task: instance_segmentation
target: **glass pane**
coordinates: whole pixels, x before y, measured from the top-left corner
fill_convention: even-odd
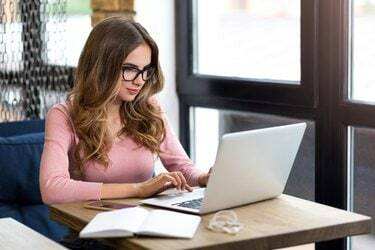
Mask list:
[[[351,202],[350,206],[354,212],[367,215],[373,218],[375,217],[375,199],[374,201],[375,193],[375,147],[375,129],[363,128],[356,127],[351,129],[352,133],[352,143],[350,143],[352,155],[351,157],[352,161],[350,172],[353,179],[348,183],[351,183]],[[351,242],[352,250],[370,250],[374,249],[375,243],[375,231],[372,234],[352,237]],[[375,228],[375,222],[373,219],[372,224],[372,228]]]
[[[206,170],[214,164],[217,149],[221,136],[226,133],[275,126],[283,125],[301,122],[301,120],[278,116],[253,113],[224,110],[211,109],[195,107],[191,109],[192,124],[191,139],[191,147],[192,157],[198,166]],[[313,122],[307,121],[308,126],[288,180],[285,193],[314,201],[315,179],[315,126]]]
[[[196,39],[194,65],[195,73],[214,75],[248,78],[297,81],[293,84],[299,84],[300,78],[300,0],[270,0],[266,1],[260,0],[206,0],[204,1],[195,1],[195,31]]]
[[[352,81],[351,92],[349,92],[349,97],[356,100],[375,102],[375,74],[373,73],[375,66],[374,57],[375,59],[375,34],[374,30],[375,24],[375,0],[352,0],[353,9],[352,10],[353,15],[352,32]]]
[[[55,20],[53,19],[48,20],[46,26],[45,40],[47,41],[48,57],[48,63],[51,64],[62,65],[77,66],[80,54],[86,40],[91,30],[91,15],[90,0],[66,0],[66,23],[61,23],[57,25]],[[53,13],[54,9],[54,6],[60,2],[53,0],[48,0],[48,10]],[[57,45],[62,49],[58,50],[55,49]],[[58,16],[53,18],[58,18],[60,17]]]
[[[17,71],[23,71],[22,56],[23,51],[22,36],[22,27],[20,10],[19,3],[13,0],[6,0],[1,2],[0,11],[0,19],[1,17],[0,26],[0,69],[2,72]]]

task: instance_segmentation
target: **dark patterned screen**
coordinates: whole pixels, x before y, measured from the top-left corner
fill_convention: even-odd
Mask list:
[[[68,47],[64,38],[66,15],[66,0],[1,0],[0,9],[0,122],[43,118],[51,105],[61,102],[66,98],[66,94],[72,85],[73,68],[66,66],[66,60],[65,52]]]

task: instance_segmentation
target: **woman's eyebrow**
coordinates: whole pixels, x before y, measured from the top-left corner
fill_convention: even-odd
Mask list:
[[[137,65],[130,63],[125,63],[121,66],[128,66],[133,67],[139,69]],[[151,66],[151,63],[143,67],[143,69],[147,68]]]

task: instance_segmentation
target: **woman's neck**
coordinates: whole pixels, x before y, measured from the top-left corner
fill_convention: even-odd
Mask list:
[[[118,134],[122,129],[122,124],[120,116],[120,109],[121,103],[116,103],[109,105],[107,111],[107,126],[109,130],[111,137],[114,138],[118,136]]]
[[[107,113],[108,122],[110,123],[114,122],[118,122],[120,119],[120,109],[121,103],[113,103],[108,106]]]

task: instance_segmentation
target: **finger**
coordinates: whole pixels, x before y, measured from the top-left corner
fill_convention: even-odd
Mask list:
[[[158,182],[159,186],[163,186],[164,185],[168,182],[170,182],[174,185],[173,186],[177,187],[179,185],[178,182],[175,177],[168,174],[164,174],[164,176],[163,174]]]
[[[169,189],[174,187],[173,183],[171,182],[167,182],[166,184],[160,187],[159,187],[152,192],[153,193],[149,195],[152,196],[163,192]]]
[[[159,190],[159,192],[157,193],[165,192],[163,191],[176,187],[170,182],[166,184]]]
[[[170,182],[166,184],[159,189],[157,190],[155,194],[157,194],[163,192],[167,190],[176,187],[173,185],[174,184]]]
[[[172,176],[173,176],[177,182],[178,183],[177,188],[179,190],[183,189],[182,188],[182,181],[180,177],[177,172],[173,172],[169,173],[171,177]]]
[[[180,172],[176,172],[180,178],[182,182],[182,189],[186,189],[187,190],[186,186],[188,185],[186,179],[182,173]]]
[[[193,190],[193,188],[187,184],[186,183],[185,189],[190,192],[194,191]]]
[[[175,187],[177,183],[176,182],[174,178],[168,175],[164,175],[164,174],[160,176],[160,177],[156,179],[152,186],[152,195],[154,195],[164,191],[170,188]]]

